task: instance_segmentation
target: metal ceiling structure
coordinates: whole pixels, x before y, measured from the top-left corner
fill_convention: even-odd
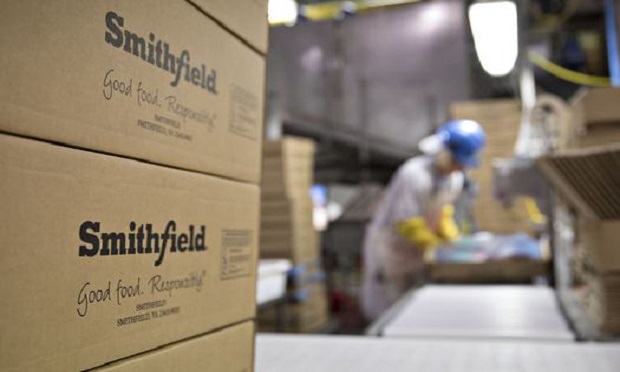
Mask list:
[[[329,176],[330,179],[344,178],[353,180],[371,179],[385,181],[385,174],[390,174],[400,162],[417,152],[417,142],[447,118],[447,107],[450,102],[469,98],[469,69],[464,4],[458,0],[438,0],[387,8],[350,17],[342,21],[316,22],[300,22],[296,26],[271,28],[270,37],[270,53],[268,57],[268,88],[270,100],[266,123],[283,123],[285,133],[303,134],[319,140],[329,159],[341,159],[335,163],[324,162],[327,168],[335,168],[344,160],[348,169],[342,169],[345,174],[355,173],[359,176]],[[321,168],[316,176],[321,176]]]
[[[498,97],[513,97],[519,93],[516,73],[500,78],[491,78],[480,68],[469,31],[466,8],[469,1],[455,0],[433,0],[416,2],[391,0],[355,1],[357,8],[376,6],[372,11],[360,11],[340,18],[333,16],[347,1],[297,0],[299,4],[314,11],[313,17],[301,17],[295,27],[272,27],[270,34],[270,52],[268,58],[268,86],[267,133],[273,125],[281,127],[275,133],[296,134],[316,139],[319,144],[316,177],[322,182],[357,182],[369,180],[384,182],[400,163],[417,152],[416,145],[419,140],[448,118],[448,105],[456,101]],[[518,0],[527,2],[533,10],[526,35],[530,43],[547,43],[554,58],[559,42],[569,33],[585,29],[602,32],[602,2],[580,1]],[[578,87],[535,68],[537,82],[542,88],[563,97],[569,97]],[[542,9],[551,13],[541,15]]]

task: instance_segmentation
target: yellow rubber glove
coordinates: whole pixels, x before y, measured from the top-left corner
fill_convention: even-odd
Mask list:
[[[454,207],[451,205],[447,205],[442,208],[442,211],[438,226],[437,231],[438,236],[444,240],[450,242],[456,241],[459,237],[460,233],[457,225],[454,220]]]
[[[531,223],[538,225],[544,225],[546,222],[546,218],[541,212],[536,202],[533,198],[524,198],[524,204],[529,218]]]
[[[441,240],[428,226],[425,219],[421,217],[415,217],[400,221],[397,225],[397,231],[402,236],[424,252],[437,247]]]

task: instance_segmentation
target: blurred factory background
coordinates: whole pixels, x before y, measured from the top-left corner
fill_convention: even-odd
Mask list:
[[[540,283],[553,286],[568,308],[584,308],[579,293],[584,292],[582,250],[575,237],[578,233],[575,191],[559,192],[536,164],[543,158],[568,151],[617,143],[620,138],[620,117],[614,102],[620,103],[619,92],[611,87],[617,63],[617,35],[605,1],[540,0],[511,2],[514,12],[476,15],[472,10],[477,3],[498,3],[450,0],[416,1],[278,1],[273,2],[269,44],[265,135],[270,144],[312,140],[314,148],[313,165],[305,167],[307,186],[313,192],[315,229],[320,242],[314,262],[323,275],[309,275],[316,282],[325,283],[328,312],[318,317],[324,320],[304,331],[352,334],[365,333],[370,325],[360,311],[360,289],[364,273],[362,248],[366,228],[392,175],[405,160],[420,153],[417,143],[451,119],[472,119],[481,123],[487,133],[487,146],[482,155],[482,166],[467,173],[471,191],[462,195],[457,204],[457,220],[466,237],[448,251],[439,250],[427,265],[427,283],[527,284]],[[262,242],[263,257],[292,259],[292,275],[309,265],[286,253],[271,253],[270,243]],[[263,196],[270,186],[273,162],[263,161]],[[303,281],[289,281],[289,292],[304,289]],[[264,330],[301,331],[273,323]],[[284,168],[282,174],[293,179],[301,168]],[[547,175],[561,172],[552,165],[544,167]],[[295,314],[302,311],[304,302],[296,298]],[[613,174],[613,169],[603,169],[604,174]]]

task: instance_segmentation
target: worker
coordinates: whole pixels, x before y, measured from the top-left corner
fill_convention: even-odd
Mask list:
[[[469,120],[454,120],[440,126],[436,133],[422,140],[419,146],[424,155],[414,157],[405,162],[394,175],[373,218],[367,227],[364,245],[364,281],[362,291],[362,308],[368,320],[374,320],[408,290],[423,279],[424,267],[423,257],[440,245],[458,239],[459,233],[453,219],[454,209],[453,204],[463,187],[464,169],[479,165],[478,154],[485,145],[485,134],[479,123]]]
[[[467,174],[464,174],[463,186],[460,194],[454,202],[454,219],[460,231],[465,234],[471,234],[477,231],[476,222],[473,215],[473,204],[478,192],[478,186],[474,180]]]

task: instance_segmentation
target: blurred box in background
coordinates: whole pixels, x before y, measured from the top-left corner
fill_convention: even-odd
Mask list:
[[[262,258],[283,258],[291,260],[294,266],[318,259],[320,255],[318,235],[314,228],[313,219],[313,203],[310,197],[310,190],[313,184],[314,145],[311,140],[291,137],[286,137],[278,141],[266,141],[263,146],[263,154],[261,188],[261,238],[260,250]]]
[[[576,258],[583,266],[577,270],[585,285],[581,298],[583,307],[594,322],[602,331],[612,334],[620,334],[620,255],[617,248],[620,243],[620,195],[618,191],[617,175],[620,171],[620,144],[616,144],[569,150],[544,157],[539,160],[538,164],[566,203],[576,209],[578,216],[574,242],[578,246]]]
[[[478,187],[479,191],[473,203],[473,215],[479,231],[506,234],[531,231],[531,227],[528,220],[525,204],[522,199],[516,199],[514,205],[507,209],[494,197],[493,186],[493,160],[499,158],[508,158],[514,156],[514,151],[519,131],[521,118],[521,105],[517,99],[491,99],[478,101],[460,102],[455,103],[450,106],[450,114],[453,119],[463,119],[474,120],[480,123],[487,135],[487,143],[480,157],[481,162],[480,166],[469,171],[469,175]]]
[[[328,326],[329,317],[326,287],[324,282],[312,284],[299,288],[294,292],[289,293],[289,299],[283,312],[278,312],[276,308],[268,308],[263,311],[259,311],[257,319],[259,331],[264,332],[308,333],[320,332]]]
[[[314,159],[314,145],[312,141],[293,137],[286,137],[278,141],[268,141],[264,143],[261,186],[261,213],[260,250],[261,258],[280,259],[289,259],[293,266],[288,274],[287,293],[284,300],[283,308],[271,307],[263,309],[259,308],[258,318],[259,330],[266,331],[297,332],[310,332],[318,330],[325,326],[329,319],[325,278],[321,266],[320,236],[315,229],[313,217],[314,203],[310,196],[313,181]]]

